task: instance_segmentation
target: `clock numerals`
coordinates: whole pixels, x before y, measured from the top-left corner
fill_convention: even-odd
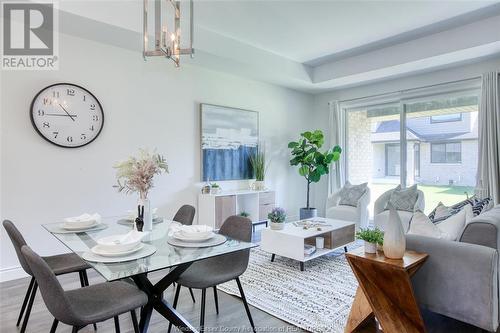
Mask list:
[[[80,137],[81,140],[86,140],[87,138],[86,134],[84,133],[82,133]]]
[[[96,109],[96,105],[94,104],[90,104],[89,108],[90,106],[90,110],[95,110]]]
[[[83,100],[85,103],[86,99],[86,95],[83,95]]]
[[[58,91],[53,91],[52,95],[54,99],[55,98],[59,98],[60,94]]]
[[[75,96],[75,90],[73,89],[67,89],[67,90],[66,92],[68,96]]]
[[[72,143],[73,141],[73,137],[71,136],[67,136],[66,140],[68,141],[66,142]]]
[[[52,133],[54,137],[54,139],[57,139],[59,132],[56,131],[52,132]]]
[[[45,97],[47,98],[43,98],[43,104],[46,105],[52,105],[52,99]]]
[[[89,129],[89,130],[94,131],[95,130],[94,125],[91,125]]]
[[[50,128],[50,123],[48,122],[43,122],[43,128]]]
[[[41,109],[40,108],[37,112],[38,116],[44,116],[45,115],[45,111]]]
[[[93,115],[92,118],[92,120],[97,122],[98,120],[99,122],[99,116],[97,115]]]

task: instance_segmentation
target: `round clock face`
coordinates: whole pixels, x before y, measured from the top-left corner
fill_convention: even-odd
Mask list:
[[[99,135],[104,123],[104,117],[103,110],[99,102],[95,96],[87,90],[79,86],[66,83],[59,83],[47,87],[40,91],[35,97],[31,105],[30,115],[32,123],[39,134],[45,139],[54,144],[62,147],[73,148],[80,147],[90,143]]]

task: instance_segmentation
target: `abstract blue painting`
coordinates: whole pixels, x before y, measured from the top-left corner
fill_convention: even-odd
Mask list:
[[[258,112],[207,104],[201,104],[201,138],[202,160],[202,181],[215,181],[253,179],[253,171],[250,162],[250,156],[255,154],[257,151],[259,132],[259,125]]]

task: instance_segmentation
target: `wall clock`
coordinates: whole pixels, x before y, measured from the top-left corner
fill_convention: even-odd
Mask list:
[[[68,148],[74,148],[81,147],[90,143],[95,140],[102,130],[104,122],[104,115],[102,107],[97,98],[88,90],[80,86],[68,83],[58,83],[49,86],[41,90],[34,98],[31,104],[30,117],[35,130],[46,140],[58,146]]]

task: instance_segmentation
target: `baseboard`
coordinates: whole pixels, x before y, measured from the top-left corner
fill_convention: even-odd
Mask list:
[[[12,267],[4,268],[0,269],[0,282],[4,282],[17,279],[28,277],[28,276],[20,266],[14,266]]]

